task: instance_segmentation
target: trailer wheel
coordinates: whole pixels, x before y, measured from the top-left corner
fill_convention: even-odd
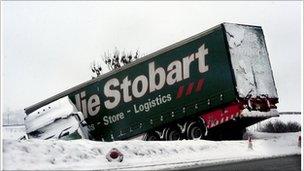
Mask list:
[[[165,140],[173,141],[176,140],[180,140],[182,136],[181,135],[181,131],[178,127],[174,126],[172,127],[166,128],[165,135]]]
[[[159,141],[160,139],[160,137],[158,133],[154,132],[151,132],[147,133],[146,141]]]
[[[204,136],[205,132],[205,131],[201,125],[196,122],[191,122],[187,127],[187,131],[186,133],[187,139],[191,140],[196,139],[200,139]]]

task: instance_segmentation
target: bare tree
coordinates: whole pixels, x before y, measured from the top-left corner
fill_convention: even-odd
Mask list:
[[[102,74],[102,69],[101,64],[96,62],[97,61],[94,61],[92,62],[90,67],[92,72],[93,72],[94,76],[95,74],[97,78],[99,76]],[[93,75],[92,78],[95,78]]]
[[[107,65],[109,71],[117,69],[132,62],[136,60],[141,56],[139,56],[139,52],[138,50],[134,53],[131,52],[127,53],[124,51],[120,52],[116,47],[114,51],[111,55],[108,51],[106,54],[106,51],[102,57],[102,61]],[[101,64],[100,64],[95,61],[93,61],[93,62],[91,65],[91,69],[93,73],[97,77],[101,75],[103,70],[102,69]],[[95,78],[94,76],[91,78]]]

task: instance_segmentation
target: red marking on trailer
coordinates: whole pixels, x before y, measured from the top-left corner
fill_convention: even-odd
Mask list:
[[[204,80],[202,79],[201,78],[198,82],[197,86],[195,90],[197,92],[201,91],[202,88],[204,84]]]
[[[179,98],[182,97],[184,86],[180,86],[178,89],[176,100],[177,99]]]
[[[219,123],[221,124],[226,122],[236,117],[240,114],[241,110],[243,110],[243,106],[241,104],[237,103],[232,103],[227,106],[223,108],[215,109],[209,112],[205,113],[200,116],[205,122],[208,129],[213,127],[219,124]]]
[[[228,115],[227,117],[226,115],[225,121],[228,121],[229,119]]]
[[[186,91],[186,96],[190,95],[192,91],[194,84],[193,82],[189,84]]]

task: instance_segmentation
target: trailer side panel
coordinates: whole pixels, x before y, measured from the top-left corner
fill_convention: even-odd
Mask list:
[[[124,139],[145,132],[150,129],[175,121],[182,118],[196,114],[233,101],[237,98],[228,55],[225,43],[225,34],[222,25],[221,25],[204,35],[192,41],[164,53],[158,55],[137,65],[116,73],[100,81],[85,87],[69,95],[69,97],[76,106],[80,110],[84,113],[86,120],[92,130],[92,133],[96,139],[113,140]]]

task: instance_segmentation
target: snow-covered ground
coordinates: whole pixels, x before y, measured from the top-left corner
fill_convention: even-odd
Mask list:
[[[22,141],[14,140],[3,140],[3,168],[8,170],[23,169],[27,169],[31,170],[36,169],[43,170],[58,169],[84,169],[88,170],[95,169],[129,169],[133,170],[143,169],[156,170],[170,168],[183,167],[188,165],[203,164],[207,165],[226,162],[259,158],[271,157],[298,154],[302,153],[298,145],[298,137],[301,132],[280,134],[258,133],[254,132],[253,149],[248,149],[248,141],[208,141],[204,140],[182,141],[170,141],[150,142],[137,140],[129,141],[103,142],[96,142],[88,140],[75,140],[69,141],[57,140],[39,140],[35,139]],[[113,163],[107,161],[105,157],[108,152],[111,148],[118,148],[124,155],[124,160],[120,163],[117,162]]]
[[[26,132],[23,126],[11,127],[3,127],[3,169],[7,170],[26,169],[30,170],[37,169],[41,170],[60,169],[66,170],[75,169],[95,170],[105,169],[154,170],[192,166],[195,165],[210,165],[228,162],[289,155],[297,154],[301,154],[301,150],[298,146],[298,138],[301,132],[291,133],[267,133],[257,132],[255,129],[269,121],[273,122],[277,120],[288,122],[292,121],[301,123],[301,115],[282,115],[279,117],[271,118],[255,125],[251,126],[248,133],[252,136],[253,149],[248,149],[248,140],[236,141],[208,141],[204,140],[182,141],[170,141],[150,142],[137,140],[109,142],[96,142],[88,140],[74,140],[70,141],[42,140],[33,139],[29,140],[16,140]],[[106,161],[105,155],[113,148],[118,148],[124,155],[124,160],[120,163],[115,162],[113,163]]]
[[[287,114],[283,114],[277,117],[272,117],[266,120],[260,122],[249,127],[247,127],[248,130],[253,131],[257,131],[261,128],[266,124],[269,122],[272,122],[273,123],[277,121],[282,121],[284,123],[292,122],[296,122],[302,125],[301,121],[302,119],[302,115],[296,114],[290,114],[292,115]]]
[[[21,126],[3,126],[2,129],[2,134],[3,132],[2,138],[5,139],[9,139],[16,140],[25,135],[25,126],[19,125]]]
[[[293,122],[297,122],[302,125],[301,121],[302,115],[292,114],[291,115],[287,114],[283,114],[278,117],[271,117],[271,118],[258,123],[246,128],[251,132],[256,131],[257,131],[267,123],[270,122],[282,121],[284,123]],[[16,140],[21,137],[25,134],[25,127],[23,126],[4,126],[2,129],[3,135],[3,139],[14,139]]]

